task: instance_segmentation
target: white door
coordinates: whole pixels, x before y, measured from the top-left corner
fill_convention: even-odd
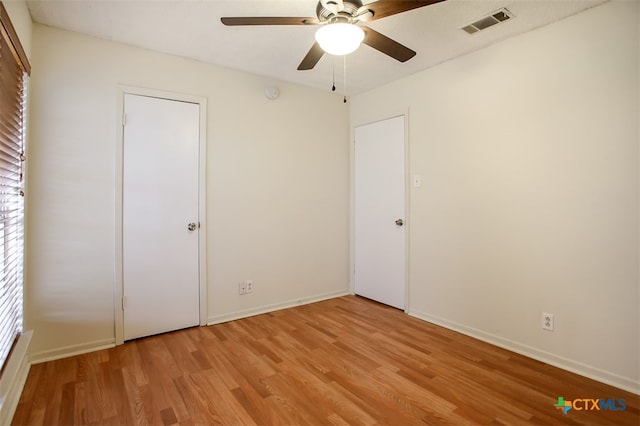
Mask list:
[[[400,116],[355,128],[355,293],[400,309],[405,309],[405,191],[404,116]]]
[[[123,154],[123,277],[124,340],[132,339],[197,325],[199,321],[198,185],[199,179],[199,104],[190,103],[137,95],[125,94],[124,101],[125,122],[124,129]]]

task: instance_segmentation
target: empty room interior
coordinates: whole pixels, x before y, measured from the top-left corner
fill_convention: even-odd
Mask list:
[[[635,0],[254,1],[2,0],[2,55],[18,64],[21,89],[18,162],[24,207],[15,245],[2,200],[3,271],[17,267],[15,340],[10,340],[0,379],[0,424],[640,424],[640,3]],[[332,52],[323,34],[340,26],[360,37],[350,52]],[[0,140],[7,133],[4,94]],[[9,279],[4,273],[2,308]]]

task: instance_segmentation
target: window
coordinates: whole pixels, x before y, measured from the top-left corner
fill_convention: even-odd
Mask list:
[[[22,331],[23,303],[23,220],[24,216],[23,201],[25,113],[25,85],[26,77],[30,72],[30,66],[3,4],[0,1],[0,162],[0,365],[3,367],[14,343]]]

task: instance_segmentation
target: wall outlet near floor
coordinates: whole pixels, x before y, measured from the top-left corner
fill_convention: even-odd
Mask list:
[[[239,295],[244,295],[253,292],[254,287],[253,286],[253,281],[251,280],[246,280],[248,281],[243,281],[238,284],[238,287]]]
[[[542,315],[542,329],[550,331],[554,331],[554,314],[550,313],[543,312]]]

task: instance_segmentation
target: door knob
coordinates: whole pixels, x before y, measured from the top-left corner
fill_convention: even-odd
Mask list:
[[[395,222],[396,225],[399,226],[403,226],[404,223],[402,219],[397,219]]]
[[[193,231],[197,229],[197,224],[192,222],[188,224],[187,228],[189,231]]]

